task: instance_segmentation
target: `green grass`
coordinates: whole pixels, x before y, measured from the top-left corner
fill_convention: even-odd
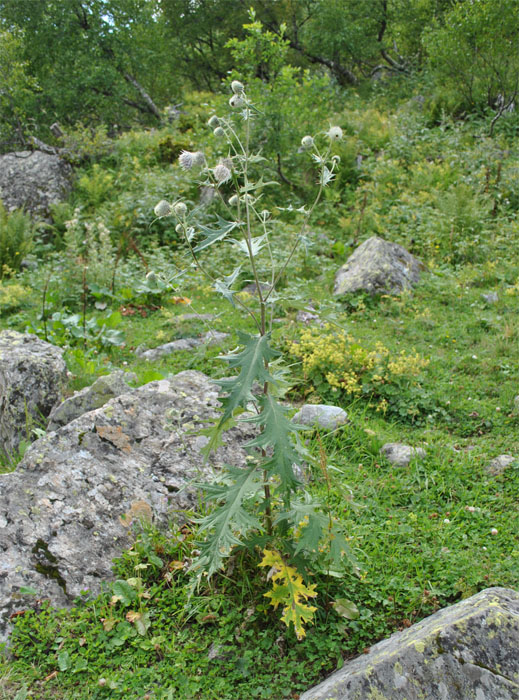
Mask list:
[[[310,252],[296,255],[283,280],[282,301],[275,317],[274,340],[281,347],[298,336],[297,309],[311,302],[322,316],[344,328],[366,348],[382,341],[393,356],[413,350],[430,362],[413,384],[402,384],[397,397],[403,412],[385,417],[369,394],[352,397],[325,387],[311,399],[331,401],[347,409],[351,423],[333,435],[320,436],[332,480],[329,489],[321,474],[313,473],[309,487],[345,524],[362,572],[337,581],[320,581],[315,622],[300,643],[263,598],[269,586],[254,561],[238,554],[225,574],[187,601],[187,577],[174,562],[188,562],[193,545],[193,533],[147,534],[115,566],[121,580],[134,576],[137,562],[148,597],[127,605],[110,602],[112,590],[94,600],[85,596],[70,612],[45,608],[17,617],[9,656],[1,661],[0,698],[182,698],[193,700],[295,697],[371,644],[441,608],[489,586],[519,586],[519,461],[499,476],[490,476],[484,467],[500,453],[519,457],[519,415],[512,402],[519,391],[519,318],[517,203],[511,196],[510,177],[518,157],[512,151],[499,183],[494,184],[495,163],[490,162],[490,183],[508,199],[478,230],[483,254],[461,244],[473,234],[456,220],[456,247],[432,201],[463,175],[472,188],[467,197],[485,203],[485,167],[492,145],[485,140],[472,147],[478,125],[425,128],[421,117],[397,111],[385,144],[388,154],[377,151],[376,128],[385,107],[370,107],[372,127],[361,124],[362,105],[343,114],[350,146],[365,153],[363,173],[339,181],[342,189],[331,192],[312,226]],[[236,346],[236,330],[254,331],[245,313],[216,297],[199,274],[191,275],[184,286],[161,295],[158,304],[134,297],[135,314],[120,317],[125,346],[109,348],[55,336],[65,346],[71,393],[118,366],[136,372],[138,385],[191,368],[219,378],[226,368],[217,355]],[[332,299],[333,274],[356,243],[375,233],[412,245],[429,266],[414,292],[397,297]],[[171,171],[152,163],[152,172],[139,150],[135,176],[122,161],[110,196],[101,207],[115,220],[146,182],[146,196],[135,204],[138,240],[142,242],[149,202],[165,185]],[[20,329],[41,324],[41,291],[47,270],[43,261],[37,271],[25,271],[15,282],[24,292],[8,295],[9,283],[2,282],[6,303],[0,307],[0,327]],[[180,318],[184,312],[215,313],[211,328],[231,334],[222,347],[176,353],[152,363],[139,359],[134,350],[206,332],[206,323]],[[383,443],[397,441],[426,447],[427,457],[404,468],[391,466],[378,452]],[[137,258],[121,264],[119,289],[138,287],[147,272]],[[156,250],[144,240],[143,249],[154,267],[167,273],[170,256],[180,257],[174,246]],[[299,364],[292,366],[296,382],[287,400],[300,402],[310,385]],[[274,254],[282,259],[296,224],[281,220]],[[341,619],[330,603],[345,596],[360,610],[356,620]],[[233,254],[227,249],[207,256],[206,263],[219,271]],[[150,626],[143,635],[125,615],[130,611],[142,613]],[[193,193],[182,174],[175,169],[173,180],[180,193]],[[81,313],[80,291],[67,302],[69,312]],[[114,312],[130,306],[122,296],[107,301]],[[60,308],[59,287],[49,302],[51,311]],[[191,298],[191,306],[174,303],[173,294]],[[209,660],[211,645],[221,645],[220,658]],[[320,441],[313,435],[307,445],[317,456]],[[481,295],[497,291],[499,301],[489,304]],[[89,303],[88,316],[104,314]],[[419,405],[416,415],[406,409]]]

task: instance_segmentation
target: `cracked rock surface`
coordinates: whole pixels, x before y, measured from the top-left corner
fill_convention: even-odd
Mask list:
[[[354,659],[319,685],[302,694],[299,700],[518,700],[519,690],[519,593],[505,588],[489,588],[452,606],[441,610],[409,628],[373,646],[369,653]]]
[[[24,151],[8,153],[0,156],[0,198],[8,211],[18,208],[22,208],[31,214],[48,215],[50,210],[50,205],[61,201],[67,196],[71,188],[72,172],[71,166],[56,155],[53,155],[38,151]]]
[[[61,358],[64,351],[32,335],[7,330],[0,332],[0,449],[9,456],[16,450],[22,440],[30,439],[32,426],[31,421],[37,426],[48,416],[52,408],[62,397],[67,378],[65,361]]]
[[[245,425],[228,430],[223,437],[224,443],[205,465],[200,450],[208,440],[197,431],[218,416],[218,390],[203,373],[186,370],[170,379],[153,382],[112,399],[102,407],[85,414],[34,442],[14,472],[0,475],[0,638],[5,639],[8,633],[8,617],[15,611],[35,604],[37,598],[49,599],[54,606],[67,606],[85,589],[98,594],[102,581],[112,579],[111,561],[132,543],[129,528],[132,514],[150,514],[158,525],[165,524],[175,511],[196,506],[196,495],[188,483],[191,479],[208,480],[224,464],[243,465],[245,456],[239,445],[252,437],[252,427]],[[32,587],[38,596],[20,595],[20,587]]]
[[[334,290],[335,296],[363,290],[371,294],[383,293],[398,294],[404,290],[414,287],[419,281],[421,272],[424,268],[424,264],[398,244],[373,236],[360,245],[336,274]]]

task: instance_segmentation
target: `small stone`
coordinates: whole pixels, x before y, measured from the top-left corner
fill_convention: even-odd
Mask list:
[[[426,454],[425,450],[421,447],[416,448],[400,443],[385,443],[379,452],[392,464],[395,466],[407,467],[412,459],[421,459],[425,458]]]
[[[203,336],[196,338],[183,338],[164,344],[152,349],[146,349],[141,347],[137,348],[136,353],[138,356],[149,361],[154,361],[162,357],[177,351],[188,351],[205,344],[210,346],[214,345],[218,345],[227,338],[229,334],[216,331],[208,331]]]
[[[499,298],[497,292],[493,291],[486,294],[482,294],[481,296],[483,300],[489,304],[493,304],[497,303]]]
[[[487,473],[493,476],[497,476],[504,472],[510,465],[516,461],[516,458],[510,455],[503,454],[495,458],[487,465],[486,470]]]
[[[333,430],[348,422],[347,414],[342,408],[334,406],[318,404],[306,404],[293,416],[292,421],[297,424],[308,426],[310,428],[319,427],[328,430]]]

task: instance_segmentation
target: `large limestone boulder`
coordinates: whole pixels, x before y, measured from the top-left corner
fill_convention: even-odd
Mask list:
[[[439,612],[375,645],[369,653],[352,660],[322,683],[301,695],[301,700],[518,700],[519,690],[519,592],[502,588],[490,588]]]
[[[23,151],[0,155],[0,198],[7,210],[22,208],[29,213],[45,216],[49,215],[50,205],[63,200],[68,194],[71,188],[72,172],[71,166],[56,155],[52,155],[41,151]]]
[[[335,296],[363,290],[373,294],[380,293],[397,294],[416,285],[420,278],[420,272],[424,267],[423,263],[413,256],[401,246],[375,236],[370,238],[360,245],[336,274],[334,290]]]
[[[31,431],[33,427],[41,427],[54,405],[62,399],[67,377],[66,366],[62,357],[63,350],[52,345],[32,335],[9,331],[0,331],[0,450],[9,456],[16,451],[21,441],[31,439]]]
[[[190,479],[209,480],[225,464],[244,465],[245,455],[240,446],[253,435],[248,424],[231,429],[224,436],[224,443],[206,465],[200,452],[208,439],[198,434],[198,429],[219,415],[217,389],[203,373],[187,370],[168,380],[155,381],[111,400],[102,407],[84,415],[33,443],[14,472],[0,475],[0,638],[7,635],[9,614],[34,603],[35,596],[20,595],[20,587],[30,587],[57,606],[66,606],[85,589],[98,593],[102,582],[112,577],[111,561],[130,545],[129,523],[138,516],[153,518],[158,525],[165,524],[178,510],[194,507],[197,503],[193,488],[188,486]]]
[[[136,375],[132,373],[127,373],[121,370],[117,370],[110,374],[101,376],[90,386],[75,393],[53,408],[49,417],[48,430],[54,430],[67,424],[78,417],[90,411],[101,407],[111,399],[131,390],[126,380],[136,380]]]

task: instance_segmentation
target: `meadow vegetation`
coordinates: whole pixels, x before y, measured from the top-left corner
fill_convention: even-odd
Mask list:
[[[431,25],[421,47],[441,47],[428,73],[413,64],[384,78],[344,87],[332,72],[291,63],[292,36],[266,30],[255,16],[230,46],[232,71],[216,93],[184,88],[182,113],[174,120],[146,129],[135,127],[111,139],[103,126],[91,132],[77,124],[66,133],[77,154],[75,188],[67,201],[54,207],[51,222],[33,222],[26,214],[0,212],[0,328],[31,332],[65,349],[71,393],[118,367],[136,372],[138,385],[188,369],[201,370],[229,388],[235,347],[243,348],[259,331],[249,307],[260,317],[272,308],[247,285],[270,280],[280,270],[271,327],[259,325],[285,363],[271,366],[282,411],[305,402],[337,404],[347,411],[350,423],[337,430],[300,433],[308,497],[281,493],[276,505],[296,514],[282,517],[273,536],[264,499],[254,496],[263,526],[253,523],[257,543],[237,527],[220,562],[202,561],[202,570],[220,569],[193,588],[190,570],[204,540],[197,513],[185,513],[165,534],[143,524],[135,531],[135,544],[114,563],[116,578],[98,598],[85,593],[70,611],[56,611],[45,605],[17,617],[8,654],[1,662],[0,698],[110,698],[197,699],[293,698],[375,642],[441,608],[489,586],[517,587],[519,578],[519,407],[513,403],[519,392],[519,165],[517,112],[497,108],[492,90],[510,101],[515,89],[508,69],[497,88],[480,71],[470,94],[435,78],[443,60],[463,60],[461,54],[447,52],[454,20],[466,28],[462,40],[472,45],[471,20],[460,10],[440,29]],[[401,244],[426,264],[419,286],[400,295],[333,297],[333,275],[358,245],[374,234]],[[218,181],[219,197],[203,199],[197,179],[177,162],[181,153],[203,151],[207,164],[232,155],[211,117],[227,114],[230,82],[244,81],[251,104],[250,155],[259,152],[267,160],[249,164],[258,189],[243,191],[243,174]],[[268,255],[258,256],[255,271],[243,264],[243,246],[218,240],[237,186],[245,209],[268,210]],[[285,585],[299,577],[314,611],[299,628],[271,607],[273,587],[265,573],[286,567]],[[298,546],[312,517],[329,535],[328,522],[338,524],[347,554],[339,576],[320,563],[317,539],[305,544],[317,554],[304,560]],[[332,145],[340,164],[302,228],[322,179],[322,165],[299,146],[306,134],[323,140],[333,124],[341,128],[343,138]],[[211,328],[231,334],[223,347],[175,353],[150,363],[134,350],[200,334]],[[404,467],[393,467],[379,452],[386,441],[425,447],[427,456]],[[155,214],[158,201],[185,204],[189,220]],[[199,502],[209,538],[219,514],[206,494]],[[518,457],[501,475],[491,475],[485,467],[501,453]],[[413,16],[393,30],[411,53]],[[213,282],[230,268],[232,275],[216,294]],[[302,324],[299,311],[318,315],[320,323]],[[230,481],[212,493],[221,506]],[[299,236],[300,243],[287,263],[287,252]],[[244,388],[239,402],[245,407],[250,397]],[[317,48],[317,30],[306,46]],[[484,20],[487,2],[477,4]]]

